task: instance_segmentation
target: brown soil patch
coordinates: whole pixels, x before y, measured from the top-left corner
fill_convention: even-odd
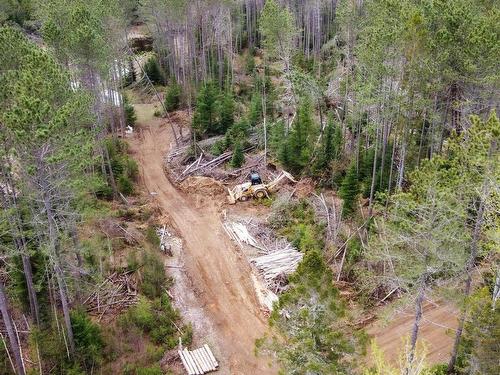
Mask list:
[[[434,364],[448,361],[453,343],[453,337],[457,324],[457,310],[453,307],[443,302],[431,303],[427,302],[424,306],[424,312],[419,334],[419,342],[424,342],[428,352],[426,363],[430,364]],[[399,356],[404,346],[404,339],[411,334],[412,327],[414,320],[414,310],[410,307],[395,315],[388,324],[384,326],[382,321],[377,322],[368,327],[367,332],[374,336],[377,344],[384,353],[386,359],[395,366],[398,366]]]

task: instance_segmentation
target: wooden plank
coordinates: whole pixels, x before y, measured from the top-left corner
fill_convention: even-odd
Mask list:
[[[196,359],[198,365],[204,373],[209,371],[209,369],[207,367],[207,366],[199,354],[200,353],[196,350],[195,350],[191,352],[192,356]]]
[[[210,370],[212,371],[216,370],[216,367],[210,358],[204,347],[203,347],[199,349],[201,354],[205,360],[209,365],[210,366]]]
[[[193,370],[191,365],[189,364],[184,356],[184,354],[180,349],[178,352],[182,362],[184,366],[184,367],[188,373],[188,375],[195,375],[194,371]]]
[[[214,363],[215,367],[218,367],[218,364],[213,354],[207,344],[205,344],[204,347],[213,363]]]
[[[193,364],[198,375],[203,375],[204,373],[204,372],[199,365],[196,359],[193,357],[192,352],[191,352],[186,349],[185,350]]]
[[[186,349],[184,349],[183,353],[186,360],[189,364],[193,372],[193,375],[203,375],[201,374],[200,374],[198,369],[191,356],[188,350]]]

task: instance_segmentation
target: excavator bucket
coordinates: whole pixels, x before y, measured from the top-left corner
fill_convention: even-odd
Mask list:
[[[234,192],[230,189],[228,187],[228,203],[231,204],[235,204],[236,202],[236,198]]]

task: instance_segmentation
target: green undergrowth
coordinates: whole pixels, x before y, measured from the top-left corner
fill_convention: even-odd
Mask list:
[[[280,297],[270,317],[270,324],[277,329],[281,337],[266,337],[256,341],[256,347],[258,351],[272,352],[276,355],[282,367],[282,374],[327,373],[349,373],[356,368],[360,356],[364,355],[367,339],[364,332],[348,328],[351,322],[346,304],[340,297],[339,291],[333,284],[333,275],[324,258],[323,226],[317,223],[313,209],[306,200],[276,205],[270,219],[271,226],[294,244],[305,255],[294,274],[290,275],[288,288]]]

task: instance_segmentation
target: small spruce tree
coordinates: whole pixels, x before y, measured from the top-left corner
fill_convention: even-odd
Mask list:
[[[200,90],[196,102],[196,107],[193,119],[192,126],[198,134],[200,136],[207,134],[211,135],[218,134],[217,129],[217,107],[218,89],[213,83],[209,82],[203,85]]]
[[[246,62],[245,67],[247,74],[251,74],[254,72],[255,68],[255,60],[253,55],[250,50],[249,50],[246,56]]]
[[[235,143],[233,154],[231,162],[231,166],[234,168],[239,168],[244,164],[245,160],[245,158],[242,145],[240,140],[237,140]]]
[[[128,97],[125,95],[123,95],[123,103],[125,115],[125,120],[127,125],[134,128],[137,118],[135,111],[134,106],[130,104]]]
[[[343,208],[342,212],[344,216],[349,216],[355,211],[356,207],[357,198],[359,193],[359,186],[357,176],[355,162],[350,167],[344,179],[343,179],[339,193],[340,196],[343,200]]]
[[[250,104],[249,115],[248,113],[249,121],[251,126],[256,126],[262,119],[262,98],[261,93],[257,91],[253,93]]]
[[[301,104],[298,110],[297,119],[293,127],[287,140],[289,151],[290,152],[288,162],[282,161],[293,173],[300,174],[308,164],[310,159],[315,130],[311,112],[312,114],[311,103],[307,97]]]
[[[144,66],[144,70],[147,75],[153,84],[162,84],[164,83],[164,79],[163,74],[160,67],[157,59],[155,56],[151,56],[147,61],[145,65]]]
[[[165,107],[167,111],[174,111],[180,108],[181,98],[181,86],[175,81],[167,88],[165,96]]]
[[[234,100],[233,95],[229,92],[228,92],[222,96],[220,100],[219,109],[219,120],[217,128],[217,134],[225,134],[230,127],[234,124]]]

